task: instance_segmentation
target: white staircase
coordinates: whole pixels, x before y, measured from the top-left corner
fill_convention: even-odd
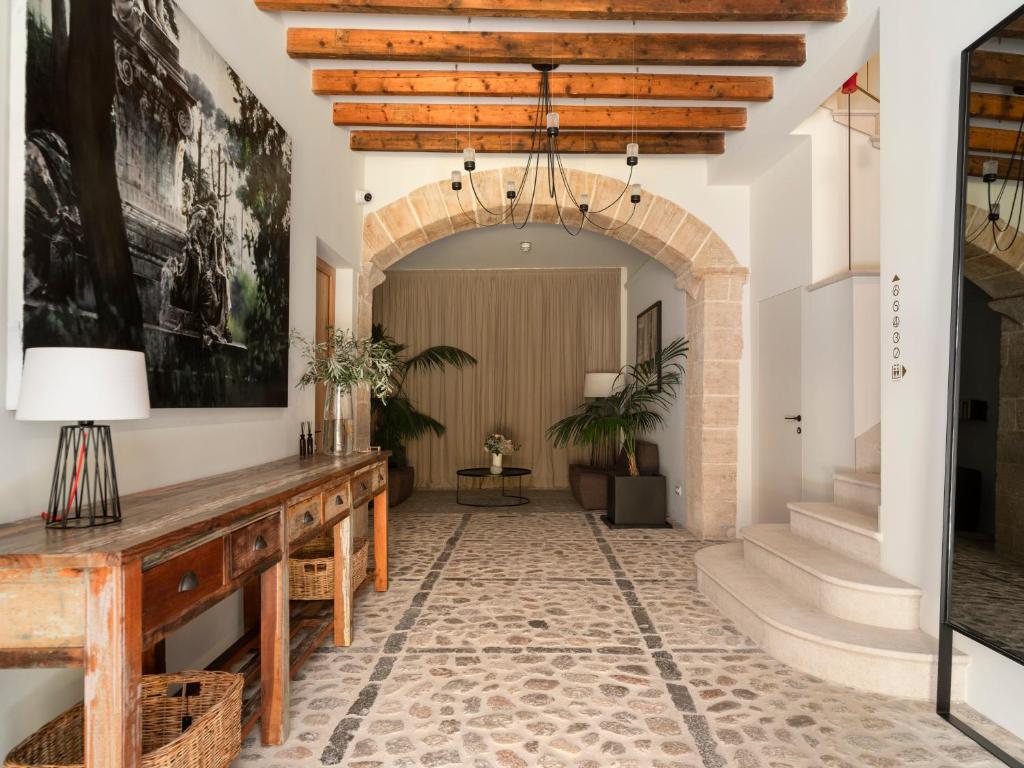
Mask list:
[[[927,699],[934,697],[937,662],[937,642],[919,629],[920,589],[885,574],[878,568],[881,538],[879,530],[880,475],[864,472],[836,473],[833,503],[799,502],[789,504],[790,525],[755,525],[744,529],[742,541],[702,549],[696,556],[699,588],[718,608],[771,655],[803,671],[828,680],[864,690],[906,698]],[[958,655],[954,661],[954,696],[962,696],[966,658]]]

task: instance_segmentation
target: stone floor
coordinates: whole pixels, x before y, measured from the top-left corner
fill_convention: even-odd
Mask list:
[[[566,494],[533,492],[533,504],[513,510],[477,510],[456,506],[450,493],[421,493],[391,513],[392,585],[388,594],[361,593],[355,610],[355,645],[347,649],[325,647],[316,652],[292,687],[292,735],[284,747],[264,748],[250,735],[235,768],[340,765],[361,768],[468,766],[475,768],[687,768],[737,766],[741,768],[925,766],[932,768],[1001,765],[935,715],[928,704],[896,700],[831,685],[787,667],[761,652],[697,592],[692,554],[703,545],[681,530],[608,530],[597,516],[580,512]],[[1018,742],[1013,754],[1024,757]]]

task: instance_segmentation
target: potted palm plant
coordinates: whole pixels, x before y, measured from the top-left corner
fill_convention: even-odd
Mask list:
[[[393,390],[392,374],[397,362],[391,346],[372,339],[358,338],[352,333],[342,329],[328,328],[327,339],[322,342],[310,341],[294,330],[291,336],[306,362],[306,368],[297,385],[301,388],[325,383],[325,397],[323,417],[322,453],[333,455],[344,455],[355,451],[355,429],[353,393],[357,388],[368,387],[374,398],[386,401]]]
[[[415,470],[408,462],[406,442],[430,433],[439,437],[445,434],[446,427],[436,419],[418,409],[406,393],[405,385],[408,375],[414,372],[439,372],[449,367],[459,369],[477,362],[473,356],[463,350],[453,346],[440,345],[427,348],[415,355],[405,356],[407,346],[387,335],[382,325],[378,324],[373,327],[372,340],[390,349],[395,361],[390,376],[391,388],[386,398],[372,397],[373,443],[392,453],[389,462],[389,504],[395,507],[411,495],[415,482]]]
[[[621,368],[612,395],[585,402],[572,414],[558,421],[549,428],[548,436],[558,448],[573,445],[589,447],[593,450],[607,444],[620,445],[625,462],[624,472],[609,472],[609,484],[607,522],[614,525],[651,525],[662,526],[666,524],[666,481],[663,475],[641,475],[637,460],[637,445],[640,437],[663,426],[669,408],[677,396],[684,373],[683,361],[688,353],[688,341],[679,337],[661,349],[650,360]]]

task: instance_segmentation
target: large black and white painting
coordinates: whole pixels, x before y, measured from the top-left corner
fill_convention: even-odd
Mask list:
[[[288,134],[171,0],[28,0],[25,72],[24,260],[20,288],[22,346],[91,346],[144,349],[150,374],[151,401],[158,407],[287,406],[287,381],[291,144]]]

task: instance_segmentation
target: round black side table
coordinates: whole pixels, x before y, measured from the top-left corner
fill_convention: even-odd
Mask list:
[[[523,495],[522,486],[523,477],[532,474],[530,469],[514,467],[504,467],[500,473],[492,473],[489,467],[462,468],[457,471],[456,502],[462,506],[483,507],[508,507],[521,506],[529,503],[530,499]],[[461,478],[472,478],[481,479],[492,478],[501,480],[501,494],[492,502],[471,502],[462,500]],[[509,493],[506,486],[506,478],[515,478],[518,482],[517,493]]]

